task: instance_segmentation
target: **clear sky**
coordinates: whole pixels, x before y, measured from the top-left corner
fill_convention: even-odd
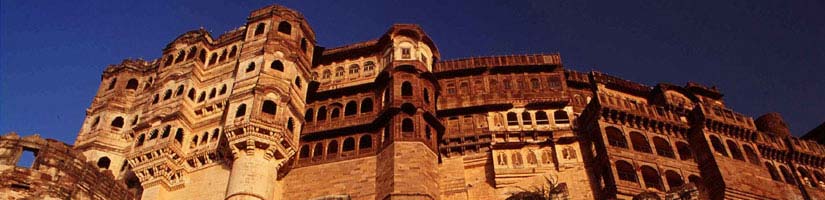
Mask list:
[[[783,115],[795,135],[801,135],[825,120],[825,2],[812,0],[782,1],[757,0],[637,1],[612,1],[596,2],[580,0],[563,1],[547,0],[523,1],[400,1],[292,1],[278,2],[303,13],[316,33],[319,45],[330,47],[376,38],[394,23],[419,23],[433,39],[445,59],[475,56],[560,52],[566,68],[584,71],[593,69],[649,85],[664,81],[683,86],[688,81],[718,86],[725,95],[726,103],[736,111],[755,117],[775,110]],[[0,133],[15,131],[23,135],[39,133],[43,136],[73,143],[88,107],[99,85],[103,68],[127,58],[156,59],[167,43],[186,31],[203,27],[215,36],[243,25],[250,11],[274,3],[269,1],[46,1],[1,0],[0,9]]]

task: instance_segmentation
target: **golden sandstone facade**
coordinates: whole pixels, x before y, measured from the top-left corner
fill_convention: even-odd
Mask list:
[[[214,38],[204,30],[187,31],[165,47],[161,58],[152,61],[128,60],[105,69],[100,88],[89,109],[72,151],[75,159],[89,162],[76,165],[86,173],[113,175],[99,177],[101,182],[117,180],[115,187],[91,187],[75,199],[502,199],[552,181],[557,188],[551,196],[562,199],[625,199],[649,197],[680,199],[825,199],[825,145],[793,137],[778,114],[768,114],[755,120],[726,108],[720,91],[689,82],[685,87],[662,83],[652,87],[597,72],[581,72],[564,69],[559,54],[499,56],[443,61],[434,43],[418,25],[396,24],[377,39],[335,48],[317,47],[313,30],[300,13],[280,6],[269,6],[252,12],[244,26]],[[12,167],[23,150],[36,148],[24,145],[28,139],[9,134],[2,139],[2,177],[16,177],[14,184],[3,181],[1,191],[12,191],[19,195],[34,191],[30,185],[46,184],[19,173],[45,172],[49,169]],[[38,153],[35,165],[50,160]]]

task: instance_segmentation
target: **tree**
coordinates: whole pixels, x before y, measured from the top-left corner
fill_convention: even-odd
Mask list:
[[[520,188],[522,191],[513,193],[505,200],[546,200],[563,199],[567,199],[567,188],[566,183],[557,183],[556,179],[555,177],[551,178],[552,177],[542,176],[545,180],[545,184],[538,186],[534,186],[528,189]]]

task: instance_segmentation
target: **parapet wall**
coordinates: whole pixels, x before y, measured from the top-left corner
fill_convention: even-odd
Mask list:
[[[0,199],[19,199],[23,198],[40,199],[101,199],[124,200],[135,199],[134,194],[130,193],[125,184],[117,181],[109,170],[101,171],[92,163],[87,163],[85,157],[80,153],[75,151],[67,144],[51,139],[43,139],[36,135],[20,137],[14,132],[0,136]],[[34,155],[31,166],[16,166],[26,150]]]

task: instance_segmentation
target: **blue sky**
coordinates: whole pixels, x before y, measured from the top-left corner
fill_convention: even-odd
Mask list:
[[[796,136],[802,134],[825,121],[825,2],[809,0],[789,1],[738,0],[722,2],[702,0],[681,2],[673,1],[545,1],[431,1],[293,1],[277,2],[304,13],[316,33],[320,46],[332,47],[379,37],[393,23],[419,23],[433,39],[445,59],[475,56],[560,52],[566,68],[585,71],[593,69],[650,85],[660,82],[668,82],[681,85],[688,81],[718,86],[725,95],[726,103],[735,110],[754,117],[770,111],[781,112]],[[99,84],[102,71],[107,65],[118,63],[125,58],[157,59],[166,44],[185,31],[203,27],[215,36],[243,25],[250,11],[274,3],[269,1],[26,1],[9,0],[0,2],[0,133],[15,131],[23,135],[36,133],[72,144]]]

